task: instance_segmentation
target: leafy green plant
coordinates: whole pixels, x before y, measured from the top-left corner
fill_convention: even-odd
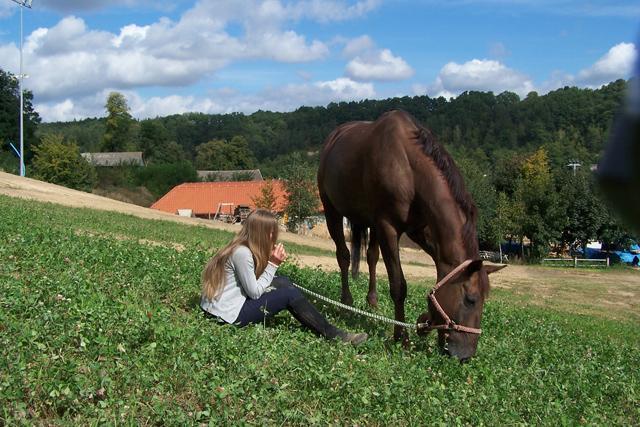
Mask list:
[[[369,332],[371,340],[357,348],[315,337],[284,312],[262,325],[240,328],[218,324],[204,317],[198,307],[200,272],[208,257],[231,237],[228,233],[160,221],[150,221],[112,213],[67,208],[0,196],[3,219],[0,226],[0,424],[158,424],[181,425],[276,424],[441,425],[556,424],[633,425],[640,423],[640,337],[636,323],[575,314],[514,303],[514,295],[505,290],[487,303],[483,318],[483,332],[477,357],[465,365],[439,354],[433,338],[416,339],[408,351],[392,340],[392,328],[356,317],[319,303],[320,309],[338,326]],[[279,271],[305,286],[334,298],[339,297],[339,275],[287,264]],[[406,314],[413,319],[425,308],[424,290],[420,284],[410,284]],[[352,284],[356,303],[365,302],[366,277]],[[389,316],[394,312],[389,298],[380,298],[380,312]],[[380,280],[380,293],[389,292],[386,282]]]
[[[32,164],[33,172],[34,176],[45,181],[61,185],[80,190],[89,191],[94,187],[97,181],[96,171],[80,154],[78,146],[72,142],[66,142],[61,134],[48,134],[43,136],[40,144],[33,148],[35,155]]]

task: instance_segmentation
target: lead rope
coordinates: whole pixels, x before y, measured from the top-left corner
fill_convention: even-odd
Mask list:
[[[416,323],[417,324],[402,322],[379,315],[362,310],[330,299],[293,282],[291,283],[299,289],[321,300],[346,310],[383,322],[407,328],[417,329],[454,331],[481,335],[482,330],[478,328],[474,328],[457,324],[453,322],[438,302],[435,296],[435,292],[442,286],[446,284],[451,278],[464,269],[473,261],[469,258],[459,265],[441,280],[437,282],[433,289],[427,295],[443,319],[445,323],[440,325],[434,325],[430,322]]]
[[[373,319],[379,321],[399,326],[406,328],[410,328],[414,329],[419,328],[430,328],[431,326],[429,322],[425,323],[407,323],[385,317],[384,316],[372,313],[338,302],[319,294],[293,282],[291,283],[299,289],[312,296],[326,302],[341,308]]]

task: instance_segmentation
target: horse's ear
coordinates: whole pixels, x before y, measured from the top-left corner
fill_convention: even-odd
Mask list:
[[[452,276],[447,279],[447,282],[455,282],[461,280],[465,280],[469,278],[472,274],[479,271],[483,266],[483,260],[475,260],[470,262],[467,266],[459,270]]]
[[[483,265],[483,260],[474,260],[467,266],[466,271],[466,275],[470,275],[476,272],[480,271]]]
[[[484,267],[487,274],[491,274],[500,270],[508,266],[505,264],[500,265],[494,264],[485,264]]]

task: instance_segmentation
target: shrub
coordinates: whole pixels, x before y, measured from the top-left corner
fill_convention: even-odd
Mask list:
[[[96,184],[97,180],[97,176],[95,170],[80,154],[78,146],[74,143],[65,141],[63,136],[58,134],[43,135],[41,144],[33,148],[35,155],[32,163],[33,173],[36,178],[49,182],[84,191],[91,191]]]

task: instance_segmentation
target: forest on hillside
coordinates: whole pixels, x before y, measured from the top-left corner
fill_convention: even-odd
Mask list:
[[[449,99],[420,96],[335,103],[322,107],[304,107],[285,113],[260,111],[247,115],[241,113],[223,114],[188,113],[138,121],[132,119],[125,137],[116,149],[140,149],[151,162],[157,157],[182,155],[192,162],[197,162],[198,146],[213,141],[230,142],[234,137],[250,151],[251,159],[220,159],[220,166],[225,166],[224,161],[230,162],[232,167],[243,166],[242,162],[266,168],[267,175],[278,175],[277,160],[294,152],[313,153],[319,149],[327,135],[339,124],[355,120],[374,120],[387,110],[400,109],[407,111],[433,132],[441,143],[455,155],[472,153],[488,160],[496,160],[511,152],[525,153],[546,145],[553,153],[554,160],[563,161],[559,157],[574,157],[584,162],[595,162],[607,137],[613,117],[621,102],[626,88],[625,80],[619,80],[596,90],[566,87],[541,96],[532,91],[522,100],[514,93],[506,92],[496,95],[490,92],[466,92],[455,98]],[[76,142],[82,151],[102,151],[107,118],[93,118],[71,122],[43,123],[38,126],[38,134],[59,133]],[[208,168],[219,169],[214,161]]]
[[[596,184],[593,171],[605,144],[615,115],[623,100],[628,82],[618,80],[596,90],[566,87],[541,95],[531,91],[523,100],[516,93],[467,92],[450,99],[421,96],[334,103],[320,107],[301,107],[291,112],[258,111],[252,114],[219,114],[187,113],[142,120],[131,118],[125,97],[115,91],[106,101],[106,117],[66,122],[42,123],[31,105],[32,93],[25,96],[28,112],[25,139],[32,170],[45,169],[45,154],[55,157],[67,156],[71,165],[81,152],[116,151],[143,151],[147,167],[94,171],[80,166],[75,187],[87,190],[97,187],[144,187],[156,198],[181,182],[197,180],[196,170],[230,170],[260,168],[265,177],[313,183],[319,151],[327,135],[339,124],[355,120],[374,120],[384,112],[395,109],[405,110],[433,132],[454,158],[479,209],[478,232],[482,248],[496,249],[501,241],[519,242],[519,255],[529,258],[546,256],[550,247],[558,252],[583,248],[589,240],[599,240],[610,246],[625,245],[632,238],[603,201]],[[0,167],[9,171],[15,162],[6,143],[17,139],[13,106],[17,91],[8,75],[0,70],[0,136],[3,140],[0,152]]]

